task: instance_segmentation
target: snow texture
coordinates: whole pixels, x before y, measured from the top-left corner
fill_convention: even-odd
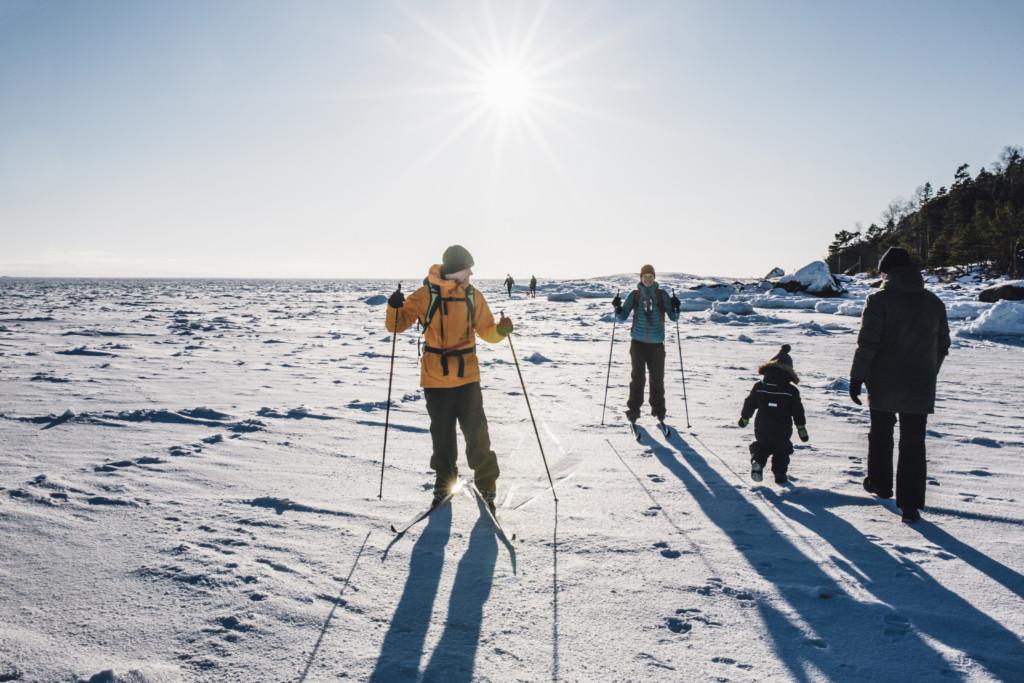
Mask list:
[[[790,302],[765,314],[720,314],[709,310],[712,301],[746,302],[731,280],[661,273],[658,280],[707,313],[684,314],[666,339],[666,386],[671,436],[663,436],[645,412],[635,442],[623,419],[630,369],[628,334],[621,323],[613,346],[609,299],[636,286],[635,274],[543,284],[545,294],[586,291],[608,296],[555,303],[505,292],[498,281],[475,284],[516,322],[515,347],[537,427],[535,434],[508,342],[477,347],[492,446],[499,458],[498,515],[520,540],[504,545],[477,500],[463,492],[400,540],[388,529],[425,508],[431,494],[429,419],[420,389],[415,329],[398,335],[390,405],[388,395],[391,342],[381,308],[367,310],[367,301],[393,292],[395,281],[0,280],[0,681],[209,681],[1019,681],[1024,670],[1024,516],[1021,503],[1024,438],[1020,401],[1022,304],[1001,301],[970,322],[951,321],[959,335],[939,378],[937,411],[928,421],[928,503],[919,525],[902,525],[896,505],[863,492],[869,411],[846,396],[858,321],[840,314],[841,305],[861,306],[871,289],[865,277],[850,278],[834,312],[801,305],[806,295],[771,295]],[[763,362],[790,343],[812,440],[796,444],[787,487],[749,480],[750,430],[735,426],[742,403]],[[928,285],[952,308],[974,300],[991,281]],[[382,498],[378,498],[385,421],[389,424]],[[559,500],[553,500],[538,446],[542,445]],[[612,358],[607,410],[602,411],[610,351]]]

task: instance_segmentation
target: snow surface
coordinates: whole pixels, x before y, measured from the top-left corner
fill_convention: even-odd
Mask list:
[[[1024,426],[1019,412],[1024,346],[1017,337],[991,333],[990,322],[1020,309],[1012,302],[980,307],[975,323],[952,322],[987,337],[956,336],[950,358],[942,367],[936,413],[928,422],[929,484],[924,520],[914,527],[901,524],[893,501],[877,501],[862,490],[868,410],[850,403],[847,380],[858,321],[838,314],[840,304],[860,305],[871,290],[863,277],[849,281],[834,314],[802,307],[804,296],[761,316],[710,311],[712,298],[682,296],[695,283],[711,280],[660,274],[685,300],[707,303],[681,316],[679,345],[669,323],[666,377],[669,421],[680,433],[661,436],[648,415],[641,419],[641,443],[633,441],[622,418],[629,380],[628,326],[614,323],[609,302],[614,292],[635,287],[635,276],[544,282],[543,294],[584,291],[610,294],[552,304],[517,292],[508,300],[499,281],[476,283],[516,321],[515,350],[558,496],[556,506],[508,343],[478,346],[493,449],[499,454],[499,515],[519,536],[511,554],[473,498],[463,494],[397,542],[389,530],[427,505],[431,487],[429,423],[419,385],[413,330],[399,335],[390,416],[386,417],[391,338],[383,329],[383,307],[368,308],[367,301],[392,292],[395,282],[0,280],[0,681],[1019,681],[1024,670]],[[797,445],[790,471],[794,485],[754,484],[747,476],[751,430],[735,426],[757,368],[787,342],[800,377],[811,442]],[[975,301],[983,282],[960,288],[932,286],[949,306]],[[379,499],[383,424],[390,419],[383,497]],[[601,415],[612,332],[615,331],[607,412]],[[684,359],[688,403],[684,406],[679,357]]]

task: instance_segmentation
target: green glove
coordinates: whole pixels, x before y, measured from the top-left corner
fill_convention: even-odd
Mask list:
[[[496,327],[498,333],[504,337],[509,336],[513,330],[513,324],[510,318],[502,316]]]
[[[806,442],[810,439],[805,425],[798,425],[797,430],[799,437],[802,442]]]
[[[744,428],[749,424],[749,420],[746,418],[742,417],[740,417],[737,423],[739,427]]]

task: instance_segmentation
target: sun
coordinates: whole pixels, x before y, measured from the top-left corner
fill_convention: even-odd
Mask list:
[[[504,115],[524,112],[535,93],[535,82],[525,67],[514,62],[506,61],[490,65],[481,72],[478,84],[479,94],[485,106],[493,112]]]

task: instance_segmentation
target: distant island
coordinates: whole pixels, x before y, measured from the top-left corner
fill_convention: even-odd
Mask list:
[[[1024,277],[1024,148],[1008,145],[989,168],[982,168],[973,178],[966,163],[955,169],[952,184],[934,190],[930,181],[918,187],[909,201],[899,198],[891,201],[880,218],[881,225],[873,223],[865,229],[859,224],[854,231],[839,230],[828,248],[827,263],[834,273],[873,272],[882,253],[891,246],[903,246],[916,255],[923,267],[937,269],[980,264],[993,275],[1008,275],[1014,278]]]

